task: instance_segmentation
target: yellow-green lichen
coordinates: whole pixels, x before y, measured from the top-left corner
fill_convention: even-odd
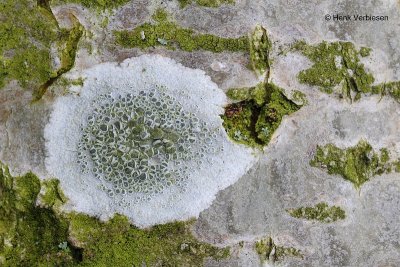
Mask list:
[[[339,148],[332,144],[328,144],[324,146],[318,146],[315,156],[310,162],[311,166],[327,169],[329,174],[339,174],[345,179],[353,183],[356,188],[358,188],[372,177],[378,175],[391,172],[393,168],[394,163],[390,161],[389,154],[386,149],[381,149],[380,152],[375,152],[369,143],[364,140],[360,140],[356,146],[345,149]]]
[[[178,0],[179,3],[181,8],[183,8],[195,2],[197,5],[207,7],[211,7],[215,8],[220,6],[223,4],[233,4],[236,2],[233,0]]]
[[[268,144],[273,134],[280,124],[283,117],[297,111],[300,107],[291,101],[283,94],[282,89],[273,84],[260,83],[255,87],[238,89],[238,88],[229,90],[227,95],[242,101],[241,102],[230,104],[225,109],[225,113],[222,117],[223,121],[223,125],[229,137],[235,141],[253,147],[262,147]]]
[[[298,76],[300,82],[312,85],[317,86],[322,90],[331,94],[337,85],[341,90],[341,95],[352,100],[356,100],[360,98],[362,93],[371,93],[371,85],[374,81],[374,77],[365,70],[364,66],[359,59],[360,53],[366,54],[365,49],[359,52],[351,42],[335,42],[329,43],[325,41],[316,45],[308,45],[303,41],[299,41],[292,46],[293,49],[302,53],[312,61],[313,65],[311,68],[301,71]]]
[[[164,10],[157,10],[153,16],[154,23],[145,23],[130,31],[125,30],[121,31],[115,31],[116,42],[123,47],[137,47],[143,49],[158,46],[163,46],[169,49],[175,49],[177,48],[186,51],[204,50],[213,52],[232,51],[248,51],[249,47],[248,38],[244,36],[237,38],[224,38],[209,34],[203,34],[197,33],[193,30],[179,27],[176,23],[169,20]]]
[[[312,207],[302,207],[294,209],[288,209],[287,211],[292,217],[302,219],[311,220],[315,220],[324,223],[329,223],[345,219],[345,211],[339,207],[335,206],[329,207],[327,203],[321,202]]]
[[[125,216],[116,215],[107,222],[102,222],[95,218],[80,213],[62,213],[59,208],[66,200],[59,187],[59,182],[55,180],[41,181],[34,175],[30,173],[20,177],[12,177],[6,166],[0,164],[0,265],[8,267],[19,266],[202,266],[204,258],[211,257],[218,260],[227,257],[229,253],[229,248],[218,248],[199,241],[191,234],[190,227],[194,221],[184,222],[175,222],[156,226],[143,230],[131,225]]]
[[[271,237],[268,237],[256,242],[255,245],[255,249],[256,251],[259,255],[262,262],[268,261],[269,262],[273,263],[277,261],[279,261],[285,258],[286,257],[296,257],[303,258],[302,254],[301,254],[300,250],[297,249],[292,247],[288,247],[278,246],[276,245]]]
[[[269,53],[271,49],[272,44],[268,37],[267,32],[261,25],[257,25],[255,29],[251,35],[250,46],[250,55],[252,63],[253,68],[257,73],[262,74],[270,68],[270,62]]]
[[[69,46],[73,42],[70,38],[73,34],[75,39],[77,36],[74,28],[69,35],[65,29],[60,29],[47,1],[20,0],[22,1],[5,0],[0,6],[0,81],[0,88],[5,86],[9,82],[15,80],[24,88],[33,89],[36,100],[40,98],[47,87],[47,83],[52,83],[60,74],[69,70],[72,66],[74,61],[76,46]],[[62,65],[61,69],[57,70],[52,62],[59,57]],[[57,46],[66,48],[59,53],[52,52],[52,48]]]

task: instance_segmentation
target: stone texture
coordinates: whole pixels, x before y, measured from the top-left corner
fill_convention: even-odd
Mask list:
[[[320,1],[236,0],[236,6],[224,5],[217,9],[204,8],[193,5],[180,10],[176,1],[144,1],[134,0],[110,14],[110,23],[104,29],[100,25],[103,14],[95,16],[88,11],[73,5],[55,8],[56,15],[61,21],[65,12],[74,14],[93,35],[84,40],[94,48],[91,55],[82,45],[73,74],[101,62],[118,61],[147,53],[165,55],[188,67],[203,69],[221,89],[254,85],[263,77],[256,77],[246,66],[249,62],[248,55],[241,53],[223,53],[170,51],[160,48],[152,48],[146,51],[135,49],[122,49],[114,44],[112,30],[133,28],[147,20],[157,7],[164,7],[174,16],[178,24],[203,32],[232,37],[249,33],[258,22],[268,29],[274,45],[271,81],[285,89],[288,95],[296,89],[306,94],[309,104],[285,119],[267,148],[252,169],[235,184],[220,192],[211,207],[201,213],[193,230],[200,239],[218,245],[230,245],[234,247],[230,259],[221,262],[207,261],[206,266],[258,266],[262,264],[253,248],[255,241],[266,236],[272,236],[276,244],[300,249],[305,259],[285,258],[281,266],[400,266],[399,222],[400,210],[400,187],[399,174],[387,174],[374,177],[357,191],[350,182],[308,165],[318,144],[332,143],[343,148],[354,145],[363,137],[376,149],[387,147],[394,157],[400,157],[400,114],[399,104],[385,96],[381,101],[378,96],[362,98],[359,102],[351,104],[332,95],[327,95],[314,88],[297,83],[296,75],[299,71],[310,66],[310,61],[297,54],[279,55],[280,47],[300,38],[314,44],[323,41],[344,40],[353,42],[358,46],[367,46],[373,49],[371,59],[365,61],[367,68],[372,71],[378,82],[400,79],[400,4],[397,0],[351,1]],[[40,103],[30,104],[30,92],[19,90],[12,84],[0,91],[0,159],[9,165],[13,174],[32,170],[43,178],[47,176],[43,163],[45,155],[43,129],[48,120],[53,100],[49,93]],[[284,209],[315,204],[322,201],[342,207],[346,212],[347,219],[328,224],[306,221],[290,217]],[[345,22],[325,21],[324,15],[333,13],[389,15],[389,22]],[[244,240],[243,248],[237,244]]]

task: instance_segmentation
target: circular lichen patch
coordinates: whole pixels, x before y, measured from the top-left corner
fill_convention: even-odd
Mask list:
[[[96,66],[84,72],[85,82],[79,93],[60,97],[56,101],[50,121],[45,130],[47,152],[46,165],[49,172],[60,180],[61,186],[69,200],[68,208],[106,218],[116,212],[126,215],[137,225],[146,227],[154,224],[193,217],[209,206],[218,191],[232,184],[247,171],[254,159],[252,151],[229,141],[223,128],[220,116],[226,103],[225,95],[202,71],[186,68],[170,59],[159,56],[142,56],[137,58],[129,59],[120,64],[106,63]]]
[[[138,197],[137,201],[144,200],[156,194],[162,193],[165,188],[175,185],[185,188],[190,169],[185,163],[191,162],[198,166],[207,153],[212,154],[223,147],[219,147],[211,141],[217,138],[217,131],[207,128],[207,123],[198,119],[194,114],[186,112],[177,100],[164,92],[165,88],[159,88],[159,90],[139,91],[137,95],[131,94],[113,96],[109,94],[100,96],[93,101],[94,110],[86,119],[82,136],[78,144],[78,158],[77,162],[81,167],[82,171],[92,173],[95,177],[110,183],[113,187],[107,190],[110,197],[116,194],[122,195],[136,193],[142,193],[142,198]]]

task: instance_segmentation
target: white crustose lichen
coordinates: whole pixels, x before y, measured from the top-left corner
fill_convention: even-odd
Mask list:
[[[142,56],[137,58],[129,59],[119,64],[113,63],[100,64],[82,73],[85,79],[83,87],[79,88],[79,93],[60,97],[56,100],[50,121],[45,129],[46,146],[48,153],[45,164],[50,174],[59,179],[62,188],[69,200],[65,208],[99,216],[105,219],[117,212],[126,215],[138,226],[145,227],[174,220],[194,217],[210,205],[217,192],[235,182],[251,165],[254,159],[252,151],[229,141],[223,128],[220,115],[226,102],[225,94],[201,71],[186,68],[170,59],[159,56]]]

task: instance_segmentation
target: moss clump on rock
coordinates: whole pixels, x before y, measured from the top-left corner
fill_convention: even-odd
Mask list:
[[[363,94],[372,95],[377,94],[390,96],[398,102],[400,102],[400,81],[387,82],[376,85],[372,85],[375,80],[372,74],[368,73],[360,61],[359,57],[368,57],[373,49],[366,47],[361,47],[358,51],[353,44],[349,42],[335,42],[329,43],[325,41],[316,45],[308,45],[303,41],[299,41],[292,46],[290,50],[299,51],[311,60],[313,64],[311,68],[301,71],[298,75],[300,82],[319,87],[323,91],[329,93],[333,93],[335,88],[340,88],[340,92],[341,97],[356,101],[360,99]]]
[[[57,40],[58,30],[57,22],[53,18],[51,12],[44,8],[36,4],[36,1],[30,0],[22,0],[18,1],[10,0],[4,0],[0,6],[0,67],[0,89],[8,82],[12,80],[17,80],[22,87],[27,87],[45,83],[49,79],[54,75],[50,54],[50,48],[53,41]]]
[[[131,0],[52,0],[52,4],[58,5],[56,4],[73,3],[79,4],[87,8],[94,9],[103,10],[114,9],[125,4],[129,2]]]
[[[69,71],[74,65],[79,42],[84,32],[84,28],[75,17],[71,16],[71,18],[74,22],[74,26],[69,30],[65,29],[61,29],[59,34],[58,41],[59,53],[61,62],[61,66],[49,80],[45,83],[40,86],[39,89],[34,92],[34,100],[39,100],[44,94],[49,86],[50,86],[56,81],[65,73]]]
[[[397,81],[393,82],[383,83],[372,87],[372,93],[377,94],[386,95],[388,94],[389,95],[395,100],[400,103],[400,81]]]
[[[255,249],[256,251],[259,255],[262,262],[268,261],[273,263],[277,261],[279,261],[285,258],[286,257],[298,257],[303,258],[302,254],[301,254],[300,250],[290,247],[277,246],[271,237],[268,237],[256,242],[255,245]]]
[[[371,48],[367,47],[361,47],[359,53],[362,57],[366,57],[370,56],[370,54],[372,50]]]
[[[229,249],[220,249],[198,241],[193,237],[189,229],[190,223],[178,222],[155,226],[147,230],[142,230],[130,225],[125,216],[117,215],[106,223],[100,222],[96,219],[82,214],[69,214],[70,226],[70,239],[76,240],[75,244],[83,249],[83,266],[169,266],[201,266],[205,257],[212,257],[216,259],[226,258],[229,254]]]
[[[197,5],[207,7],[211,7],[215,8],[220,6],[223,4],[233,4],[236,2],[233,0],[178,0],[181,8],[183,8],[195,2]]]
[[[130,224],[125,216],[117,215],[107,222],[101,222],[97,219],[80,213],[61,213],[59,208],[66,200],[60,189],[58,180],[40,181],[34,174],[30,173],[20,177],[12,177],[6,166],[0,164],[0,266],[7,266],[144,266],[201,266],[205,257],[211,257],[218,260],[227,257],[229,253],[229,248],[217,248],[197,240],[190,232],[190,227],[193,221],[185,222],[176,222],[160,225],[147,229],[140,229]]]
[[[284,116],[289,115],[298,110],[300,107],[287,98],[283,93],[281,88],[271,83],[259,83],[256,87],[248,88],[236,88],[228,90],[227,95],[236,100],[242,101],[228,105],[225,109],[225,113],[222,117],[224,121],[223,125],[229,137],[235,141],[253,147],[262,147],[268,144],[273,134],[280,124]]]
[[[40,205],[49,208],[53,208],[57,209],[68,200],[67,199],[66,197],[62,192],[60,188],[60,184],[59,180],[53,179],[51,180],[46,180],[42,181],[41,189],[38,200],[39,198]]]
[[[0,265],[5,266],[70,266],[77,263],[78,251],[68,243],[68,222],[64,219],[60,217],[51,209],[43,207],[38,207],[36,204],[41,187],[41,183],[37,177],[31,173],[15,178],[10,175],[8,170],[4,165],[0,165]],[[48,198],[52,193],[48,191],[45,198],[50,202],[55,203]],[[58,246],[66,241],[65,249],[61,250]]]
[[[272,47],[272,44],[267,34],[267,32],[261,25],[257,25],[255,29],[251,35],[250,48],[250,55],[252,63],[253,68],[257,73],[262,74],[270,68],[270,62],[269,53]]]
[[[6,0],[0,7],[1,11],[0,24],[0,88],[4,87],[7,83],[14,80],[18,82],[21,87],[26,88],[33,89],[36,100],[40,99],[48,86],[63,73],[71,69],[74,63],[75,55],[77,44],[83,32],[83,27],[78,23],[80,27],[75,27],[71,30],[61,29],[52,13],[47,1],[20,0],[20,1]],[[58,57],[61,62],[61,69],[57,69],[52,63]],[[59,53],[52,52],[53,47],[59,47]]]
[[[193,30],[179,27],[177,24],[169,20],[164,10],[157,10],[153,16],[154,23],[145,23],[130,31],[125,30],[121,31],[115,31],[116,42],[123,47],[137,47],[143,49],[158,46],[163,46],[169,49],[180,49],[188,52],[199,50],[203,50],[215,52],[230,51],[248,51],[249,47],[248,38],[245,36],[237,38],[224,38],[209,34],[203,34],[197,33]]]
[[[339,174],[345,179],[353,183],[356,188],[358,188],[364,183],[368,181],[373,176],[391,172],[393,168],[393,162],[390,162],[389,154],[386,148],[381,149],[380,152],[375,152],[369,143],[362,139],[356,146],[345,149],[342,149],[332,144],[328,144],[324,146],[318,146],[315,156],[310,162],[311,166],[327,169],[329,174]]]
[[[312,207],[302,207],[295,209],[288,209],[287,211],[292,217],[302,219],[311,220],[315,220],[324,223],[329,223],[345,219],[345,211],[339,207],[335,206],[328,207],[328,203],[322,202]]]
[[[292,97],[291,97],[293,101],[297,104],[301,105],[305,105],[309,103],[308,102],[306,95],[302,92],[298,90],[294,90],[292,93]]]
[[[364,69],[364,65],[360,62],[359,57],[361,53],[365,55],[365,49],[359,52],[351,42],[335,42],[329,43],[325,41],[316,45],[308,45],[303,41],[299,41],[292,46],[292,50],[299,51],[312,61],[313,65],[311,68],[301,71],[298,76],[301,83],[309,84],[314,86],[318,86],[321,90],[328,93],[332,93],[335,87],[340,87],[342,96],[354,100],[360,99],[362,93],[371,93],[371,85],[374,81],[374,77]]]

